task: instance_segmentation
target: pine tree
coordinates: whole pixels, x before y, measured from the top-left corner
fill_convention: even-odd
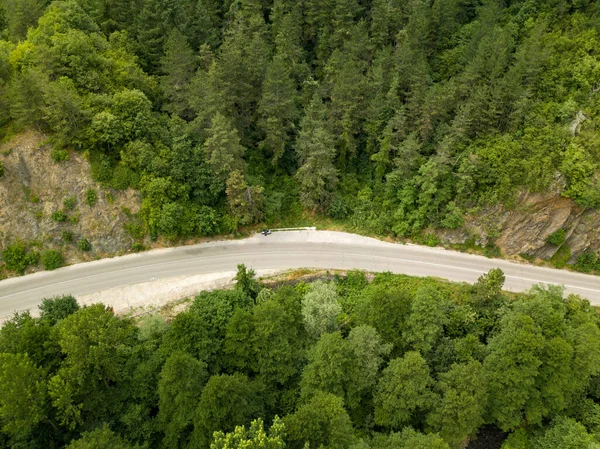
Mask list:
[[[145,69],[151,73],[155,73],[159,70],[160,64],[160,60],[164,51],[164,45],[171,30],[178,24],[184,23],[183,16],[180,2],[173,0],[146,0],[136,20],[135,27],[137,42],[139,49],[140,61]]]
[[[338,172],[334,166],[335,150],[333,134],[327,129],[326,122],[325,109],[320,94],[316,93],[313,98],[305,116],[301,121],[299,134],[296,144],[296,151],[300,165],[296,177],[300,185],[300,201],[306,209],[323,211],[327,208],[332,198],[334,188],[338,180]]]
[[[206,159],[212,171],[214,181],[213,188],[216,192],[225,190],[225,183],[230,173],[236,170],[244,171],[244,164],[243,157],[246,149],[240,144],[237,132],[227,118],[218,112],[212,119],[210,128],[208,130],[208,136],[203,146]]]
[[[263,196],[264,187],[258,186],[249,186],[244,177],[244,174],[239,170],[235,170],[229,174],[226,184],[226,192],[228,205],[230,214],[242,225],[246,225],[256,222],[262,218]]]
[[[161,60],[161,67],[163,75],[161,78],[161,83],[167,100],[164,109],[183,118],[188,120],[192,118],[192,112],[189,104],[190,90],[190,82],[196,69],[197,59],[194,54],[185,37],[179,30],[173,29],[169,36],[165,45],[165,55]]]
[[[273,155],[272,162],[275,166],[283,154],[294,126],[294,121],[298,115],[295,102],[296,92],[295,84],[290,75],[290,71],[282,56],[276,55],[268,66],[261,99],[259,105],[259,123],[265,135],[261,145]]]

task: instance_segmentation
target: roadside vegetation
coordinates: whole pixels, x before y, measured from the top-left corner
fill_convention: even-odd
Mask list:
[[[159,314],[130,318],[119,317],[101,303],[81,308],[72,296],[43,299],[38,319],[24,312],[6,321],[0,330],[0,447],[57,448],[262,448],[387,449],[459,449],[483,441],[496,441],[489,448],[595,448],[600,446],[600,332],[597,312],[584,298],[565,296],[559,287],[536,287],[526,294],[503,293],[504,274],[496,268],[471,285],[398,275],[355,272],[305,281],[281,280],[268,286],[256,280],[253,271],[240,265],[234,290],[204,292],[193,299],[189,308],[165,319]]]

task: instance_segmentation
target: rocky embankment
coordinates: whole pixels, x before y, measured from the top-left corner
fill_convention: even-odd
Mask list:
[[[39,251],[51,248],[58,250],[62,253],[66,263],[74,263],[129,251],[134,241],[133,237],[125,230],[125,226],[139,210],[140,202],[139,193],[133,190],[119,191],[104,189],[91,179],[89,163],[80,153],[72,151],[68,152],[68,160],[57,162],[51,158],[51,148],[44,144],[44,136],[36,133],[23,134],[0,146],[0,159],[4,166],[4,174],[0,179],[0,251],[18,239],[22,240],[26,245]],[[77,246],[80,239],[87,239],[91,245],[91,250],[83,251]]]
[[[464,227],[458,230],[440,232],[439,237],[446,242],[462,244],[475,237],[478,243],[484,247],[489,241],[495,243],[506,256],[522,256],[547,260],[551,259],[561,247],[570,251],[569,262],[573,263],[582,252],[589,249],[596,251],[600,248],[600,212],[593,210],[584,210],[569,199],[553,193],[542,194],[522,193],[516,202],[516,207],[508,208],[500,205],[480,212],[475,216],[467,217]],[[549,236],[562,229],[565,233],[564,243],[557,245],[548,243]]]

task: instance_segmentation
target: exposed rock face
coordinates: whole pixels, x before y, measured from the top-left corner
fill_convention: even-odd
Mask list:
[[[27,242],[36,242],[44,249],[49,248],[60,249],[68,263],[88,260],[126,251],[131,247],[133,240],[124,229],[124,225],[129,219],[123,210],[127,208],[131,213],[137,213],[140,205],[139,194],[131,189],[124,191],[105,190],[91,179],[89,165],[80,153],[70,152],[68,161],[54,162],[51,157],[49,148],[43,145],[44,137],[34,132],[19,136],[9,143],[0,146],[0,159],[5,165],[5,175],[0,178],[0,251],[17,238]],[[88,189],[96,189],[98,202],[92,207],[88,206],[85,196]],[[76,243],[79,238],[87,238],[93,247],[90,252],[81,252]],[[52,212],[64,211],[68,217],[63,223],[51,219]],[[63,201],[73,196],[77,203],[72,210],[65,209]],[[70,231],[73,235],[73,243],[65,242],[62,237],[63,231]]]
[[[480,244],[484,245],[492,238],[504,254],[509,256],[523,254],[544,259],[550,259],[559,248],[547,243],[547,238],[558,229],[566,230],[566,243],[571,251],[571,262],[575,261],[578,255],[589,248],[596,251],[600,249],[600,212],[591,210],[583,210],[572,201],[555,193],[540,194],[524,193],[518,199],[516,207],[511,209],[499,206],[485,210],[476,216],[467,218],[465,226],[461,230],[441,233],[440,238],[452,243],[462,243],[472,236],[477,236]]]

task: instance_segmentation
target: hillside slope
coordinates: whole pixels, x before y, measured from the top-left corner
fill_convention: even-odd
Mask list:
[[[69,152],[69,160],[60,162],[53,161],[50,148],[44,145],[44,136],[34,133],[26,133],[18,136],[0,147],[0,159],[3,163],[5,173],[0,179],[0,252],[17,240],[24,241],[28,247],[39,249],[55,249],[60,251],[67,262],[78,262],[127,251],[135,241],[123,227],[130,221],[130,216],[139,210],[139,194],[131,189],[125,191],[105,190],[91,179],[89,165],[79,152]],[[85,237],[91,245],[91,250],[83,251],[78,248],[77,242]],[[87,191],[96,191],[97,198],[93,207],[88,204],[86,197]]]

